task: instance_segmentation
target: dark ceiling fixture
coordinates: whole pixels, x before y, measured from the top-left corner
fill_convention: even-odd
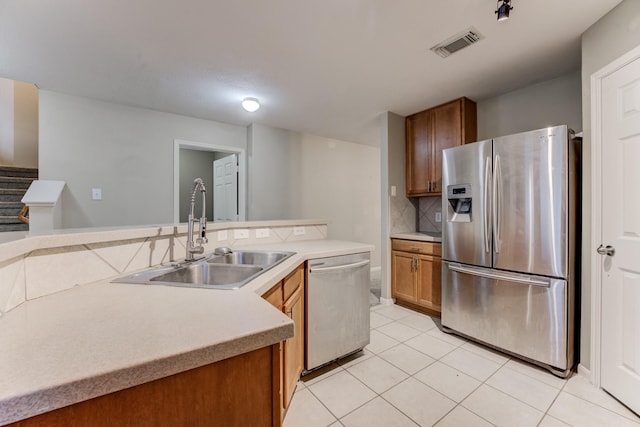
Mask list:
[[[497,4],[497,8],[495,12],[496,15],[497,13],[497,20],[500,21],[508,20],[510,12],[513,8],[510,4],[511,0],[498,0]]]

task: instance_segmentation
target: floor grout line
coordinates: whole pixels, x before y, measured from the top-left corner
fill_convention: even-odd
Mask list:
[[[342,416],[339,419],[311,389],[312,386],[334,376],[335,374],[330,375],[310,385],[305,387],[338,422],[342,423],[343,419],[369,404],[379,397],[394,408],[413,423],[417,425],[420,424],[382,395],[412,379],[450,401],[455,402],[454,406],[439,418],[433,425],[440,423],[454,411],[459,408],[486,422],[491,425],[495,424],[463,405],[479,388],[485,385],[495,391],[508,396],[542,415],[536,425],[540,426],[547,417],[575,427],[567,422],[549,414],[550,409],[554,406],[562,393],[566,393],[587,403],[605,410],[613,415],[632,421],[636,420],[565,390],[569,379],[565,380],[559,388],[535,376],[530,370],[513,368],[515,367],[508,362],[521,363],[516,357],[508,356],[505,361],[500,362],[470,350],[464,346],[469,343],[483,349],[490,349],[480,344],[469,340],[464,340],[463,344],[455,345],[429,333],[434,328],[424,331],[405,324],[400,321],[407,316],[396,319],[377,313],[391,321],[371,329],[397,342],[389,347],[376,353],[369,350],[370,356],[358,361],[354,359],[354,363],[347,367],[337,364],[337,373],[344,371],[374,394],[374,396]],[[511,394],[487,383],[504,369],[514,372],[554,390],[555,395],[545,410],[541,410]],[[449,397],[432,386],[418,379],[416,375],[432,366],[436,361],[479,382],[459,402]],[[352,373],[350,369],[376,357],[381,361],[401,371],[406,377],[379,393],[374,390],[365,382]],[[456,350],[461,348],[477,357],[496,364],[498,368],[482,381],[441,360]],[[399,346],[403,345],[433,360],[413,374],[379,355]],[[407,344],[407,342],[423,334],[455,347],[437,358]],[[394,323],[398,323],[420,333],[408,339],[402,340],[379,329]],[[371,313],[378,312],[372,306]],[[531,365],[535,370],[539,369],[537,366]],[[429,316],[416,312],[416,315]],[[523,362],[523,366],[528,367],[529,365]],[[540,372],[545,372],[541,368]]]

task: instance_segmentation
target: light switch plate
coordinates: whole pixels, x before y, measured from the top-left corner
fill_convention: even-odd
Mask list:
[[[435,221],[437,222],[441,222],[442,220],[442,216],[441,212],[437,211],[435,214]]]
[[[270,230],[267,228],[258,228],[260,229],[256,229],[255,232],[256,238],[268,238],[270,235]]]
[[[102,189],[100,188],[92,188],[92,200],[97,201],[102,200]]]
[[[397,187],[394,185],[392,185],[391,188],[391,196],[394,197],[397,195]]]
[[[249,230],[247,229],[234,229],[234,238],[237,239],[248,239],[249,237]]]
[[[217,232],[217,240],[220,241],[226,241],[228,238],[228,231],[226,230],[221,230]]]
[[[294,235],[297,236],[305,235],[306,233],[305,227],[303,226],[296,226],[298,227],[294,227],[293,232]]]

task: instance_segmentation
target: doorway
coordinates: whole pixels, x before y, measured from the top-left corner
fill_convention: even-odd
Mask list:
[[[246,167],[245,150],[239,148],[181,140],[174,140],[174,224],[185,223],[187,219],[193,179],[198,176],[204,180],[207,191],[207,221],[215,222],[214,212],[216,202],[231,205],[228,207],[222,207],[225,212],[236,211],[235,221],[244,221],[246,216],[245,188],[246,178]],[[221,195],[216,194],[216,186],[214,182],[214,162],[223,158],[229,159],[233,155],[237,166],[235,172],[236,180],[230,184],[236,187],[231,192],[228,186],[224,188],[225,194]],[[235,196],[232,201],[230,195]],[[201,208],[197,208],[198,213]]]

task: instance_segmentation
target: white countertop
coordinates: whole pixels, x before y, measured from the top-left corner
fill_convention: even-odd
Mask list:
[[[295,255],[265,273],[238,290],[215,290],[154,285],[115,284],[104,281],[81,286],[24,303],[0,318],[0,341],[4,350],[0,352],[0,424],[12,422],[78,402],[208,364],[276,343],[293,335],[293,321],[259,297],[307,259],[371,251],[372,245],[341,241],[317,240],[251,246],[255,248],[295,251]]]
[[[392,238],[408,240],[422,241],[431,242],[442,242],[441,233],[417,232],[406,232],[402,233],[393,233],[389,236]]]

